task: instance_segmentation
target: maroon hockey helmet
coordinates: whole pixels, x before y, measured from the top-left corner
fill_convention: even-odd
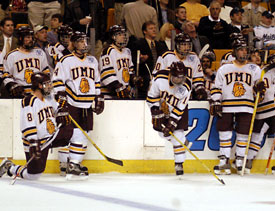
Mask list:
[[[175,46],[176,50],[180,55],[185,56],[192,51],[192,41],[189,35],[185,33],[180,33],[176,35],[175,40]]]
[[[125,28],[119,25],[114,25],[110,27],[109,31],[110,37],[112,41],[117,47],[122,48],[126,47],[128,43],[128,36],[126,32]],[[120,38],[118,38],[117,35],[124,35]]]
[[[57,31],[58,35],[58,39],[61,44],[65,47],[67,47],[69,44],[70,39],[73,34],[73,29],[68,25],[63,25],[59,26],[59,27]]]
[[[38,73],[34,73],[31,77],[31,83],[32,81],[31,89],[34,91],[38,89],[40,89],[43,95],[49,95],[51,92],[52,88],[52,84],[51,80],[50,75],[42,72],[36,72]],[[42,89],[38,87],[40,83],[42,85]]]
[[[19,46],[23,46],[24,41],[24,37],[30,35],[33,37],[34,35],[34,31],[28,26],[24,26],[20,27],[17,31],[18,39],[18,44]]]
[[[170,72],[172,76],[179,77],[183,77],[187,75],[187,69],[183,62],[177,61],[178,62],[173,62],[170,67]]]

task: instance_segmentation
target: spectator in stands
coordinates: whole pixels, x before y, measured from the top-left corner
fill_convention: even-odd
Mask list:
[[[34,27],[38,25],[45,25],[49,27],[50,27],[52,14],[61,13],[61,7],[60,0],[59,1],[55,0],[26,0],[27,5],[28,9],[28,14],[29,22],[31,23],[32,27]]]
[[[275,50],[275,27],[273,26],[272,25],[272,21],[274,18],[274,17],[270,11],[264,11],[262,14],[262,18],[259,26],[254,27],[254,32],[256,37],[260,39],[260,41],[256,43],[256,47],[261,50],[262,46],[264,50]],[[262,43],[263,45],[263,46],[261,45]]]
[[[186,21],[183,25],[183,29],[185,33],[187,33],[190,37],[192,41],[193,46],[193,50],[198,56],[202,48],[207,44],[209,44],[209,41],[207,37],[205,36],[198,35],[198,34],[195,27],[194,23],[193,23],[190,21]]]
[[[48,44],[47,37],[47,33],[48,27],[46,26],[38,25],[34,27],[35,46],[36,47],[43,49],[44,53],[45,51],[45,49]]]
[[[0,39],[0,51],[2,51],[2,53],[1,53],[3,57],[9,52],[14,49],[17,48],[17,39],[13,36],[14,30],[14,24],[11,18],[7,17],[0,22],[0,29],[2,33],[1,32]]]
[[[220,18],[224,20],[229,24],[231,23],[230,14],[230,13],[233,8],[229,6],[226,6],[225,4],[225,0],[216,0],[220,3],[221,7]]]
[[[242,33],[242,34],[246,39],[248,42],[248,34],[249,32],[253,32],[253,28],[249,28],[249,26],[247,25],[242,24],[242,14],[244,11],[244,10],[237,7],[236,7],[232,9],[230,13],[231,23],[229,26],[229,34],[236,33]]]
[[[261,16],[264,11],[266,10],[265,8],[260,6],[260,4],[261,0],[251,0],[251,3],[250,3],[243,7],[244,10],[242,23],[246,25],[249,25],[249,27],[254,27],[259,25],[261,20]]]
[[[166,23],[161,27],[160,32],[160,41],[164,41],[168,49],[170,50],[172,49],[171,45],[172,31],[172,30],[176,29],[175,28],[172,23]]]
[[[168,22],[171,23],[173,23],[175,19],[175,12],[172,10],[168,8],[168,6],[169,0],[159,0],[159,6],[160,4],[159,13],[159,25],[160,27],[164,24]]]
[[[179,6],[187,8],[186,9],[187,18],[186,19],[193,22],[197,28],[197,25],[198,27],[201,18],[209,15],[209,11],[206,6],[199,3],[198,2],[197,0],[187,0],[187,1]]]
[[[176,7],[175,14],[176,17],[175,26],[177,34],[183,32],[183,28],[182,27],[184,23],[186,20],[186,8],[181,6],[177,8]]]
[[[199,35],[203,35],[207,37],[208,38],[210,42],[210,46],[214,49],[224,49],[229,48],[229,45],[227,41],[229,37],[229,26],[224,20],[220,19],[219,15],[221,10],[220,3],[216,1],[212,1],[210,5],[210,15],[208,16],[202,17],[199,24],[198,31]]]
[[[156,10],[152,7],[147,4],[148,0],[138,0],[135,2],[133,2],[125,4],[122,10],[122,25],[125,25],[127,30],[131,37],[132,36],[133,36],[138,39],[139,38],[143,38],[144,36],[142,29],[142,25],[147,21],[151,21],[155,24],[157,29],[158,29],[158,23]],[[133,42],[132,41],[133,38],[130,38],[129,42]]]
[[[49,43],[53,45],[57,43],[58,41],[58,36],[57,32],[59,27],[63,24],[63,17],[62,15],[57,13],[58,14],[54,14],[51,18],[51,32],[50,30],[47,34],[47,39]]]
[[[161,41],[156,41],[157,35],[157,25],[152,21],[146,21],[142,26],[142,30],[144,34],[144,38],[142,38],[138,40],[134,43],[135,48],[132,51],[132,56],[134,64],[136,65],[137,54],[137,50],[140,50],[140,66],[139,70],[140,72],[140,76],[143,77],[144,81],[144,85],[143,87],[139,89],[138,94],[139,92],[139,98],[145,99],[147,95],[149,84],[151,80],[151,75],[157,60],[158,56],[161,56],[164,52],[168,50],[168,49],[165,43]]]

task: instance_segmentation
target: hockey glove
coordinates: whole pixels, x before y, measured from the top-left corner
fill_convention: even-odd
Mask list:
[[[30,139],[29,152],[31,157],[34,156],[34,160],[35,159],[37,160],[41,158],[41,153],[42,155],[41,151],[40,142],[41,141],[32,139],[31,141]]]
[[[164,124],[165,119],[165,115],[163,111],[158,109],[157,107],[152,107],[151,109],[152,119],[153,129],[160,132],[162,131],[162,124]]]
[[[8,84],[6,85],[10,87],[9,91],[12,97],[16,98],[20,98],[24,97],[24,90],[23,86],[20,86],[19,84],[12,82],[11,82]]]
[[[140,76],[132,76],[131,79],[132,85],[138,87],[139,88],[143,86],[143,82],[144,82],[143,78]]]
[[[59,107],[57,111],[56,118],[57,125],[61,124],[62,126],[66,126],[70,124],[71,124],[71,119],[69,117],[69,112],[68,107],[62,107],[64,108]]]
[[[261,81],[257,83],[254,88],[255,92],[260,92],[260,94],[265,94],[266,90],[266,86],[264,82],[265,81]]]
[[[205,92],[205,87],[203,86],[197,86],[195,89],[195,98],[198,100],[206,100],[208,96],[206,90]]]
[[[170,133],[168,132],[172,132],[172,134],[177,127],[178,120],[174,119],[176,118],[170,117],[168,120],[167,124],[165,126],[162,130],[164,137],[166,137],[170,136]]]
[[[66,107],[68,106],[67,102],[66,93],[63,91],[59,91],[55,96],[56,101],[59,103],[59,107],[64,108],[62,107]]]
[[[100,96],[96,96],[95,99],[95,108],[92,109],[93,111],[94,112],[98,115],[102,113],[104,109],[104,99],[102,95],[98,95]]]
[[[211,100],[210,103],[210,114],[214,116],[217,116],[222,117],[222,106],[220,102],[219,101],[215,101]]]
[[[128,88],[122,85],[120,88],[118,88],[115,90],[118,98],[123,99],[129,99],[130,97],[130,93],[128,89],[126,89]]]

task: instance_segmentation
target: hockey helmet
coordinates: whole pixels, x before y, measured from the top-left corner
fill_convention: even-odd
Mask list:
[[[30,49],[34,47],[34,31],[28,26],[24,26],[20,27],[17,31],[18,37],[18,45],[21,46],[22,46],[27,49]],[[24,37],[29,35],[33,37],[33,42],[28,45],[24,45]]]
[[[58,38],[61,44],[65,47],[67,47],[69,44],[70,39],[73,33],[73,29],[68,25],[63,25],[59,26],[59,27],[57,31],[58,35]]]
[[[125,28],[121,27],[123,26],[118,25],[114,25],[110,27],[109,31],[110,37],[113,43],[119,48],[123,48],[127,46],[128,42],[128,36],[126,32]]]
[[[175,44],[176,50],[180,55],[185,56],[191,52],[192,50],[192,41],[189,35],[185,33],[180,33],[176,35],[175,40]]]
[[[49,75],[45,73],[41,72],[36,72],[38,73],[34,73],[31,77],[31,83],[32,81],[31,89],[34,91],[38,89],[41,90],[42,94],[46,96],[50,94],[52,90],[52,83]],[[39,87],[39,84],[43,85],[42,86],[42,88]]]
[[[76,31],[76,33],[75,31],[71,37],[71,43],[72,41],[76,52],[83,54],[88,52],[88,40],[86,34],[82,32]]]
[[[247,43],[245,40],[246,39],[235,39],[232,43],[233,52],[232,54],[239,62],[243,62],[247,60],[249,56],[248,49],[249,51]],[[241,53],[241,54],[237,52],[241,49],[246,49],[247,52],[245,53]]]
[[[183,84],[185,82],[187,74],[188,71],[186,66],[185,66],[183,62],[177,61],[178,62],[173,62],[170,67],[171,81],[173,84],[178,85]]]

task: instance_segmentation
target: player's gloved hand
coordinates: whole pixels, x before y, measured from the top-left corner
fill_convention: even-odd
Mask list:
[[[206,100],[208,96],[204,86],[199,86],[195,88],[195,98],[198,100]]]
[[[104,97],[101,95],[97,96],[95,98],[95,108],[93,108],[93,112],[94,112],[98,115],[102,113],[104,109]]]
[[[144,82],[143,78],[140,76],[134,76],[136,75],[132,76],[131,80],[133,85],[137,87],[142,87]]]
[[[69,116],[69,112],[68,107],[59,107],[56,114],[56,119],[57,125],[61,124],[62,126],[66,126],[70,124],[71,124],[71,120]]]
[[[128,89],[126,89],[128,88],[122,85],[120,88],[118,88],[115,90],[118,98],[123,99],[129,99],[130,97],[130,93]]]
[[[24,90],[23,86],[20,85],[16,83],[12,82],[11,82],[7,85],[11,88],[9,90],[12,97],[16,98],[20,98],[24,97]]]
[[[55,96],[56,101],[59,103],[59,107],[64,108],[62,107],[66,107],[68,106],[67,101],[66,93],[63,91],[59,91]]]
[[[266,91],[266,86],[264,82],[265,81],[262,81],[258,82],[255,86],[255,90],[256,92],[260,92],[260,94],[264,94]]]
[[[162,131],[162,124],[164,124],[165,119],[165,115],[163,111],[156,107],[152,107],[151,109],[152,119],[153,129],[160,132]]]
[[[220,102],[221,101],[216,101],[210,100],[210,114],[214,116],[217,116],[222,117],[222,106]]]
[[[170,136],[170,133],[168,132],[172,132],[172,134],[177,127],[177,124],[178,120],[174,119],[176,118],[170,117],[168,120],[168,121],[164,128],[162,128],[162,130],[164,137],[166,137]]]
[[[31,141],[30,139],[29,152],[31,157],[34,156],[34,159],[38,160],[39,159],[40,159],[42,154],[41,151],[40,142],[41,141],[37,140],[32,139]]]

